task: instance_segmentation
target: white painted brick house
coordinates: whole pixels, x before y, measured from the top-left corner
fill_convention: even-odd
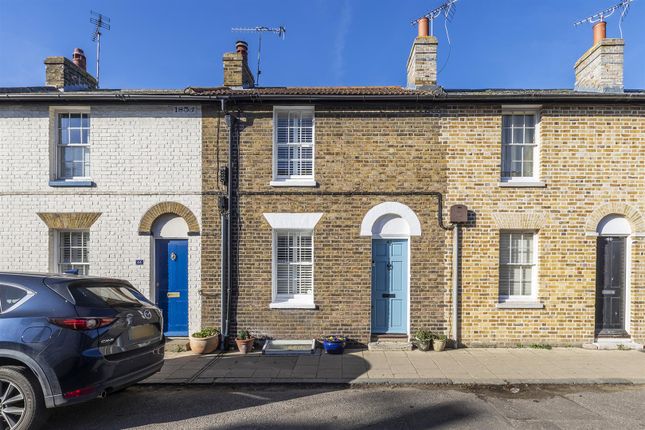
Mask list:
[[[38,90],[48,95],[32,101],[7,102],[0,104],[0,247],[0,271],[58,272],[74,268],[92,275],[127,279],[137,288],[153,300],[160,294],[185,300],[185,292],[161,291],[155,261],[155,242],[170,237],[187,243],[187,283],[188,307],[185,311],[189,327],[181,328],[182,334],[199,329],[201,322],[200,285],[201,247],[198,221],[201,217],[201,109],[200,105],[171,102],[172,92],[158,93],[152,96],[143,92],[103,91],[95,89],[95,81],[80,67],[65,58],[58,63],[59,74],[66,76],[70,70],[85,79],[86,92],[77,91],[78,81],[70,91],[69,82],[57,82],[47,59],[47,86]],[[28,89],[13,89],[14,95],[28,93]]]

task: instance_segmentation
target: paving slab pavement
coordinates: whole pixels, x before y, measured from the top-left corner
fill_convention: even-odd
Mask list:
[[[295,383],[334,384],[457,384],[480,385],[531,384],[645,384],[645,352],[630,350],[589,350],[578,348],[554,348],[550,350],[510,348],[474,348],[470,349],[448,350],[443,352],[347,350],[343,355],[320,354],[308,356],[264,356],[257,352],[244,355],[237,352],[221,353],[209,355],[195,355],[189,352],[167,353],[165,364],[161,371],[142,382],[150,384],[258,384],[262,383],[289,384]]]

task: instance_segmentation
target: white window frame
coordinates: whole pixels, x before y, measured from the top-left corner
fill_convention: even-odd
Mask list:
[[[501,142],[500,165],[500,179],[501,183],[518,185],[540,183],[540,167],[541,137],[541,106],[529,105],[518,105],[516,106],[503,106],[501,119],[501,134],[500,138]],[[534,116],[534,125],[533,162],[533,176],[504,176],[504,155],[506,146],[503,135],[503,117],[507,115],[530,115]]]
[[[91,176],[92,164],[91,160],[92,154],[92,119],[91,112],[89,107],[57,107],[53,109],[53,119],[54,123],[52,128],[54,135],[53,146],[54,144],[53,156],[54,164],[53,168],[55,173],[54,177],[56,181],[69,182],[74,182],[91,181]],[[89,123],[88,136],[88,140],[87,144],[77,145],[62,145],[60,141],[60,116],[71,114],[84,114],[88,116]],[[63,146],[70,147],[85,147],[89,152],[89,160],[85,176],[64,177],[62,165],[64,161],[61,156]]]
[[[61,263],[61,233],[86,233],[90,234],[87,247],[88,251],[88,262],[84,263],[68,263],[73,266],[77,266],[81,265],[87,267],[86,275],[90,273],[91,265],[91,254],[89,253],[91,244],[91,235],[89,229],[55,229],[54,234],[53,267],[55,273],[65,273],[60,269]]]
[[[272,234],[272,301],[269,308],[276,309],[295,309],[316,309],[314,301],[315,291],[315,260],[314,231],[311,229],[273,229]],[[277,275],[278,259],[277,252],[278,236],[285,233],[297,233],[306,234],[311,236],[311,245],[312,261],[311,265],[312,275],[312,281],[311,294],[278,294],[277,289]]]
[[[293,186],[312,187],[317,185],[315,178],[316,142],[316,128],[315,107],[311,106],[274,106],[273,113],[273,142],[272,163],[273,169],[271,186]],[[277,117],[278,113],[291,112],[301,112],[304,111],[309,111],[313,114],[312,127],[312,175],[302,175],[278,176],[278,144],[277,140],[278,132],[278,126]]]
[[[538,298],[539,262],[538,246],[539,238],[538,231],[534,230],[520,230],[507,229],[503,230],[500,230],[498,240],[498,281],[497,285],[499,300],[500,303],[511,302],[537,302]],[[503,234],[533,234],[533,257],[531,283],[531,295],[503,295],[500,288],[501,278],[501,270],[502,266],[501,259],[501,238]],[[527,266],[529,264],[522,264],[523,266]]]

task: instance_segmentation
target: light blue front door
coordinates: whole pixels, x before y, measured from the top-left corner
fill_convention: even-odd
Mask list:
[[[372,333],[380,333],[403,334],[407,333],[408,270],[408,242],[404,239],[373,239],[372,251]]]
[[[168,336],[188,336],[188,240],[174,240],[156,239],[156,266],[157,304],[164,314],[164,334]]]

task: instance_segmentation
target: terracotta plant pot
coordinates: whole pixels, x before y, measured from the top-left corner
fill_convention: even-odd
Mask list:
[[[219,346],[220,340],[219,335],[212,336],[203,338],[199,338],[191,336],[189,337],[190,347],[191,351],[197,354],[207,354],[212,352],[216,350]]]
[[[439,352],[444,351],[445,349],[446,344],[446,340],[433,339],[432,344],[434,351]]]
[[[255,339],[251,338],[249,339],[237,339],[235,340],[239,351],[245,354],[252,351],[254,342]]]

